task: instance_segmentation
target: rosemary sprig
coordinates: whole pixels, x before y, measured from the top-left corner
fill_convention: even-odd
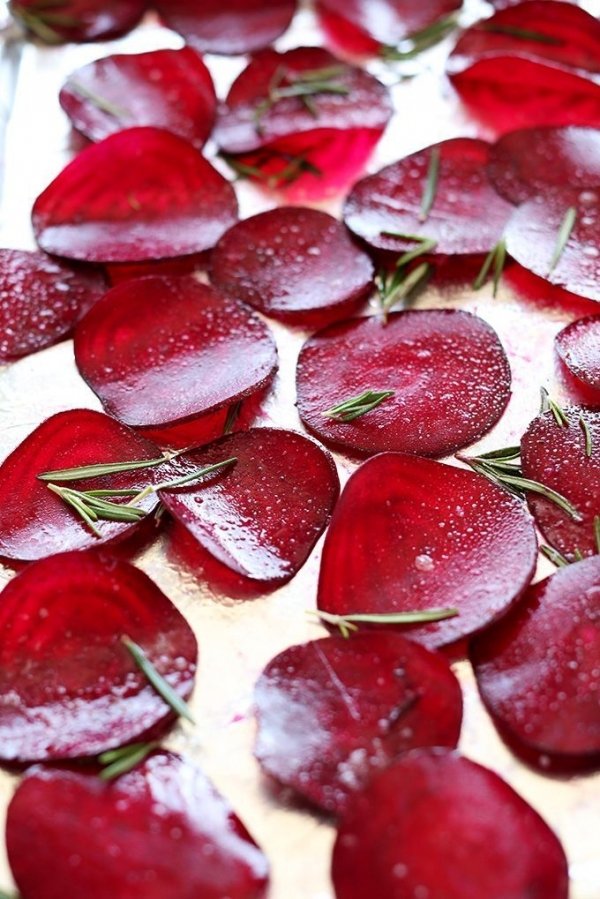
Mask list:
[[[67,482],[138,470],[142,470],[158,466],[177,458],[184,450],[173,452],[167,452],[158,458],[147,460],[135,460],[124,462],[100,463],[70,468],[49,471],[38,474],[37,478],[42,481],[61,482]]]
[[[205,467],[200,469],[196,469],[181,477],[155,484],[148,485],[131,500],[129,506],[140,502],[148,496],[161,490],[172,489],[187,485],[209,474],[211,474],[237,462],[237,457],[232,457],[223,461]]]
[[[407,242],[416,242],[416,247],[412,250],[407,251],[396,259],[395,267],[396,271],[403,269],[410,262],[432,251],[437,246],[437,241],[428,237],[399,232],[387,231],[382,231],[382,236],[390,237]]]
[[[66,86],[85,99],[90,101],[93,105],[101,111],[119,120],[128,118],[130,114],[126,109],[115,104],[88,88],[76,79],[70,78],[67,82]]]
[[[345,73],[347,67],[341,66],[332,66],[319,69],[296,72],[290,72],[283,68],[279,68],[275,73],[269,86],[267,97],[256,106],[253,115],[254,124],[258,133],[262,132],[262,120],[275,104],[285,99],[298,98],[313,117],[318,119],[319,115],[318,109],[312,98],[322,94],[348,95],[350,91],[349,87],[339,81],[339,77]]]
[[[592,434],[588,423],[585,419],[583,415],[580,415],[579,420],[579,424],[584,436],[585,448],[585,453],[586,457],[591,458],[593,451],[593,443]]]
[[[240,400],[229,407],[223,430],[223,436],[229,435],[232,432],[241,410],[242,404]]]
[[[576,221],[577,211],[575,207],[569,207],[564,216],[559,231],[547,274],[547,276],[551,275],[558,264],[569,240]]]
[[[558,567],[565,567],[570,564],[569,560],[565,556],[555,549],[547,545],[539,545],[540,552],[551,562]]]
[[[368,390],[357,396],[346,400],[335,405],[321,414],[325,417],[333,418],[345,422],[351,422],[367,413],[378,406],[387,399],[395,394],[393,390],[377,391]]]
[[[386,323],[388,313],[396,304],[409,298],[411,294],[426,283],[432,273],[432,266],[428,263],[424,262],[407,272],[405,266],[400,267],[390,274],[381,271],[376,277],[375,281],[379,294],[380,304],[384,319]]]
[[[598,553],[600,554],[600,516],[594,516],[594,533],[596,548]]]
[[[493,287],[492,296],[496,298],[500,280],[506,261],[506,244],[503,238],[490,250],[477,277],[473,283],[473,290],[480,290],[487,278],[490,270],[493,265]]]
[[[546,388],[542,387],[541,390],[541,413],[551,412],[556,422],[559,427],[569,427],[569,421],[562,407],[551,398]]]
[[[195,721],[187,704],[175,691],[158,671],[140,646],[133,641],[128,636],[124,635],[121,640],[136,664],[155,690],[177,715],[186,719],[194,725]]]
[[[385,61],[406,61],[414,58],[421,53],[439,43],[451,33],[457,26],[457,19],[455,14],[441,19],[426,28],[414,33],[404,40],[397,46],[384,44],[380,52]]]
[[[440,147],[434,147],[431,151],[421,204],[419,219],[422,223],[426,221],[434,204],[437,192],[439,178],[440,160]]]
[[[419,610],[391,613],[357,613],[345,615],[341,615],[330,613],[320,610],[309,610],[307,614],[316,618],[320,621],[338,627],[343,637],[348,638],[351,633],[359,629],[358,625],[362,623],[407,625],[428,623],[440,621],[455,617],[460,613],[456,608],[438,608],[437,609]]]
[[[287,154],[276,154],[271,150],[268,156],[261,157],[259,164],[268,163],[278,159],[287,163],[278,173],[271,173],[263,171],[260,167],[247,164],[238,159],[234,156],[221,151],[219,155],[232,169],[240,179],[252,178],[267,185],[272,190],[284,184],[291,184],[303,174],[312,174],[318,177],[322,177],[322,171],[302,155],[294,157]]]
[[[564,41],[560,38],[540,32],[507,24],[496,23],[492,21],[481,23],[480,28],[491,33],[495,33],[515,37],[519,39],[551,45],[563,45]]]
[[[101,754],[99,757],[100,764],[104,766],[99,775],[100,779],[106,781],[112,780],[119,776],[132,770],[148,756],[158,745],[157,743],[134,743],[115,750],[111,750]]]

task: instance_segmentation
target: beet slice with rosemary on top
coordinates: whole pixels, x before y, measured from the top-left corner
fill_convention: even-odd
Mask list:
[[[107,4],[104,0],[9,0],[9,10],[14,17],[26,27],[28,31],[50,45],[65,42],[84,42],[104,40],[118,37],[130,31],[140,20],[147,6],[147,0],[121,0]]]
[[[84,771],[35,766],[27,772],[10,803],[7,826],[7,846],[11,870],[23,898],[54,899],[62,895],[84,896],[88,899],[131,899],[133,894],[140,899],[187,899],[200,896],[205,899],[265,899],[268,880],[268,862],[244,826],[199,768],[173,753],[155,752],[141,765],[109,784]]]
[[[594,391],[596,401],[600,403],[600,315],[584,317],[573,322],[566,326],[555,338],[555,347],[558,355],[573,377],[589,391]]]

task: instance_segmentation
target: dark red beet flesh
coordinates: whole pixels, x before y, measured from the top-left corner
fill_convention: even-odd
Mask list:
[[[266,326],[249,308],[190,278],[166,278],[150,277],[122,283],[107,293],[78,326],[75,336],[75,355],[79,371],[111,415],[133,426],[151,427],[178,422],[218,410],[258,391],[271,380],[277,365],[277,354],[274,342]]]
[[[216,287],[229,296],[245,301],[265,314],[289,323],[307,327],[322,326],[352,313],[367,296],[373,285],[373,266],[368,256],[354,244],[345,228],[333,217],[317,210],[295,207],[282,207],[252,217],[239,223],[226,233],[213,252],[211,278]]]
[[[37,241],[42,249],[60,256],[90,262],[138,262],[189,255],[211,248],[237,218],[237,203],[232,186],[183,138],[158,128],[143,127],[121,131],[82,151],[58,176],[34,202],[33,225]]]
[[[597,397],[600,402],[600,315],[579,319],[566,326],[557,336],[555,340],[555,347],[561,360],[567,367],[570,373],[587,388],[597,392]]]
[[[337,899],[364,899],[367,895],[394,899],[552,899],[568,899],[568,863],[560,842],[536,811],[494,772],[445,750],[416,750],[376,777],[363,793],[357,794],[341,824],[333,852],[332,873]]]
[[[304,563],[328,521],[339,493],[339,480],[332,458],[311,440],[290,431],[262,428],[229,435],[205,448],[184,454],[174,462],[174,476],[233,457],[238,461],[208,485],[160,492],[161,501],[211,555],[231,570],[253,580],[268,583],[282,583],[293,577]]]
[[[61,41],[84,42],[114,38],[126,33],[134,27],[142,16],[147,5],[146,0],[121,0],[107,4],[105,0],[66,0],[50,3],[46,0],[11,0],[9,7],[12,14],[37,36],[50,43],[56,43]]]
[[[62,553],[31,565],[7,585],[0,595],[0,689],[5,700],[0,710],[0,758],[12,761],[52,760],[94,755],[136,740],[173,722],[175,715],[139,669],[120,637],[126,635],[136,642],[177,693],[186,699],[192,691],[197,659],[197,643],[189,625],[158,587],[140,570],[98,551]]]
[[[582,520],[576,521],[554,503],[539,494],[528,493],[528,502],[537,524],[547,542],[569,558],[575,558],[578,549],[585,557],[598,552],[594,530],[594,517],[600,514],[600,411],[582,407],[566,407],[564,411],[569,423],[568,427],[560,427],[551,412],[541,414],[533,420],[521,441],[522,470],[525,477],[539,482],[565,496],[575,506]],[[585,433],[580,423],[581,416],[590,430],[592,449],[591,457],[587,457]]]
[[[533,752],[538,765],[546,770],[556,763],[558,767],[587,768],[600,764],[600,722],[599,707],[600,685],[600,557],[596,556],[558,570],[554,575],[529,588],[520,604],[504,618],[473,642],[471,655],[481,696],[501,733],[506,734],[510,744]]]
[[[389,236],[386,232],[425,237],[437,241],[432,252],[446,255],[486,253],[499,241],[512,210],[511,205],[497,194],[487,174],[491,146],[483,141],[466,138],[456,138],[434,145],[387,166],[378,173],[365,177],[352,188],[344,206],[344,219],[349,229],[374,248],[400,254],[415,247],[415,242]],[[421,206],[426,189],[432,153],[440,151],[439,173],[433,205],[425,221],[421,218]]]
[[[484,628],[504,614],[530,582],[536,563],[537,545],[533,523],[522,502],[475,473],[428,460],[387,452],[364,463],[350,478],[335,509],[324,545],[318,591],[318,608],[333,614],[386,613],[437,608],[455,608],[459,615],[436,623],[410,626],[405,633],[430,648],[453,643]]]
[[[268,877],[268,862],[228,804],[199,769],[172,753],[156,752],[134,770],[109,784],[89,773],[36,766],[27,773],[10,804],[7,832],[7,843],[10,866],[22,896],[31,899],[58,899],[66,895],[98,899],[131,899],[132,895],[142,899],[224,899],[264,899]]]
[[[443,656],[429,651],[398,634],[375,632],[353,635],[348,641],[339,635],[288,648],[270,662],[258,681],[255,692],[255,702],[259,725],[255,753],[264,771],[326,811],[343,813],[352,793],[364,788],[374,773],[390,764],[402,752],[419,746],[457,746],[462,716],[462,698],[459,684]]]
[[[93,141],[99,141],[118,131],[136,126],[153,126],[166,129],[184,138],[198,148],[202,147],[210,135],[216,116],[216,97],[211,75],[199,54],[188,46],[178,50],[165,49],[137,54],[120,54],[105,57],[80,68],[70,75],[60,93],[60,103],[76,129]]]
[[[85,267],[68,265],[39,252],[4,249],[0,251],[0,361],[6,361],[35,352],[53,344],[68,335],[78,319],[106,292],[107,286],[99,271]]]
[[[328,327],[308,340],[300,352],[297,376],[298,408],[303,423],[322,440],[358,453],[369,454],[390,450],[433,456],[446,455],[479,439],[499,420],[510,397],[510,368],[503,349],[494,330],[482,320],[466,312],[446,309],[398,312],[389,315],[387,324],[379,317],[358,318]],[[347,422],[324,416],[326,411],[340,403],[358,396],[367,390],[396,392],[378,406],[355,420]]]

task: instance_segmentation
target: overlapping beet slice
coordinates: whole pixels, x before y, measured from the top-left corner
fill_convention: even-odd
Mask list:
[[[513,208],[494,189],[487,172],[492,147],[486,142],[469,138],[454,138],[426,148],[386,167],[374,175],[369,175],[354,185],[345,203],[344,218],[348,228],[374,248],[400,253],[415,249],[416,242],[405,237],[412,235],[436,241],[431,252],[451,255],[460,254],[487,253],[500,239]],[[440,154],[434,192],[427,216],[423,214],[424,198],[428,190],[433,154]]]
[[[367,72],[342,62],[327,51],[316,47],[301,47],[284,53],[268,50],[258,53],[233,84],[215,130],[215,139],[232,165],[242,173],[270,187],[286,188],[287,196],[293,199],[304,196],[316,198],[344,189],[360,172],[381,136],[392,114],[391,100],[387,88]]]
[[[371,895],[395,899],[526,899],[568,899],[568,864],[560,842],[537,812],[494,772],[446,750],[416,750],[376,777],[364,792],[356,795],[339,829],[332,859],[332,874],[337,899],[359,899]]]
[[[295,432],[269,428],[260,428],[229,435],[205,448],[187,453],[172,462],[173,477],[184,476],[188,469],[201,468],[229,458],[236,458],[236,464],[200,490],[193,488],[160,491],[161,501],[213,557],[230,569],[246,578],[270,584],[282,583],[294,576],[303,564],[328,522],[339,492],[339,480],[332,458],[314,442]]]
[[[237,816],[200,769],[173,753],[155,752],[141,766],[109,784],[86,772],[37,766],[29,770],[10,803],[7,831],[7,844],[10,866],[21,895],[30,899],[55,899],[62,894],[96,899],[129,899],[133,894],[142,899],[187,899],[200,896],[204,899],[264,899],[268,878],[268,862]]]
[[[596,397],[600,402],[600,315],[579,319],[566,326],[555,338],[555,348],[561,360],[566,366],[571,374],[586,388],[596,393]]]
[[[126,33],[134,27],[143,15],[147,5],[146,0],[121,0],[107,4],[104,0],[10,0],[9,9],[13,16],[37,37],[50,44],[65,42],[83,42],[112,39]]]
[[[212,412],[248,397],[269,383],[277,367],[277,351],[269,330],[248,307],[189,277],[175,278],[149,277],[123,283],[111,289],[78,326],[75,336],[75,355],[79,371],[111,415],[132,426],[149,427],[179,422]]]
[[[457,609],[457,616],[433,623],[410,626],[407,635],[431,648],[453,643],[484,628],[504,614],[529,583],[536,564],[537,543],[531,518],[519,500],[475,473],[439,463],[396,453],[384,453],[366,462],[351,476],[333,514],[324,545],[318,591],[318,608],[332,614],[387,613],[438,608]]]
[[[454,86],[471,111],[500,133],[540,125],[600,125],[600,22],[595,18],[572,3],[543,0],[526,0],[472,26],[462,34],[449,58],[447,71]]]
[[[569,558],[575,558],[578,552],[586,556],[599,552],[595,531],[595,518],[600,515],[600,410],[573,406],[562,409],[567,424],[560,426],[551,411],[538,415],[529,426],[521,441],[521,460],[523,475],[556,491],[570,501],[581,517],[576,520],[543,495],[528,493],[528,504],[543,535],[551,545]]]
[[[136,126],[153,126],[166,129],[184,138],[198,148],[202,147],[210,135],[216,118],[216,97],[211,75],[199,54],[189,46],[178,50],[164,49],[138,54],[118,54],[102,58],[80,68],[70,75],[60,93],[60,103],[76,129],[93,141],[99,141],[116,132]]]
[[[53,344],[69,333],[76,322],[106,291],[107,285],[100,271],[88,267],[68,265],[43,253],[18,250],[2,249],[0,253],[0,361],[8,361],[42,349]]]
[[[223,293],[246,302],[265,314],[289,323],[307,327],[323,325],[352,313],[373,288],[373,266],[368,256],[354,244],[345,228],[333,217],[323,212],[302,207],[281,207],[240,222],[224,235],[213,252],[211,280]]]
[[[297,377],[298,409],[304,425],[325,441],[358,453],[369,454],[390,450],[434,456],[443,456],[475,441],[489,430],[500,418],[510,397],[510,368],[500,341],[492,328],[476,316],[459,310],[437,309],[405,311],[389,315],[387,323],[378,317],[358,318],[330,326],[314,335],[304,344],[299,357]],[[394,392],[372,410],[350,422],[325,414],[339,404],[361,395],[367,391]]]
[[[52,760],[94,755],[139,739],[170,724],[176,715],[143,675],[121,638],[126,636],[139,645],[154,666],[184,700],[192,692],[198,650],[193,632],[179,612],[153,582],[141,571],[98,550],[84,552],[62,553],[29,566],[5,587],[0,596],[0,683],[5,700],[0,711],[0,758],[6,761]]]
[[[264,771],[326,811],[342,813],[353,793],[364,788],[374,773],[390,764],[401,753],[418,746],[457,746],[462,716],[462,698],[459,684],[443,656],[429,651],[398,634],[375,632],[354,635],[350,640],[335,636],[288,648],[269,663],[256,684],[255,702],[259,725],[255,753]]]
[[[189,44],[204,52],[231,55],[254,52],[265,48],[288,29],[296,9],[296,0],[271,0],[267,3],[262,0],[203,0],[199,3],[195,0],[156,0],[152,3],[167,26],[181,34]]]
[[[186,140],[163,129],[148,127],[138,127],[119,132],[84,150],[69,164],[37,199],[33,209],[33,227],[40,247],[50,253],[87,262],[139,262],[190,255],[212,247],[220,237],[237,219],[237,203],[233,188]]]

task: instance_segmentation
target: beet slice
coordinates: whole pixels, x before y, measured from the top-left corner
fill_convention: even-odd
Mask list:
[[[456,754],[441,750],[415,750],[376,777],[364,792],[356,795],[339,829],[333,853],[332,874],[337,899],[361,899],[369,895],[398,899],[511,899],[568,899],[568,872],[566,856],[560,842],[537,812],[494,772]]]
[[[37,241],[42,249],[58,255],[89,262],[139,262],[190,255],[212,247],[220,237],[237,219],[237,203],[232,186],[183,138],[158,128],[140,127],[119,132],[83,150],[58,176],[36,200],[33,209],[33,225]]]
[[[92,464],[160,458],[160,452],[156,446],[102,413],[89,410],[59,412],[41,424],[7,457],[0,467],[0,556],[27,561],[40,559],[66,549],[73,550],[85,548],[131,535],[139,527],[139,523],[101,522],[102,539],[95,536],[82,519],[36,475],[44,472]],[[155,477],[156,469],[147,469],[84,480],[70,485],[79,490],[94,489],[140,489]],[[149,497],[139,506],[149,512],[156,506],[156,498]]]
[[[69,76],[59,95],[60,103],[76,129],[93,141],[99,141],[118,131],[136,126],[152,126],[163,128],[184,138],[200,149],[209,138],[216,118],[216,95],[211,75],[199,54],[191,48],[185,47],[179,50],[165,49],[137,54],[116,54],[95,61],[78,69]]]
[[[252,217],[238,224],[225,234],[213,252],[211,280],[223,293],[246,302],[265,314],[288,323],[307,327],[322,326],[353,312],[373,288],[373,266],[368,256],[354,244],[343,225],[326,213],[306,208],[282,207]]]
[[[111,289],[80,323],[75,333],[75,358],[80,372],[110,414],[130,425],[148,427],[178,422],[211,412],[249,396],[271,381],[277,366],[277,351],[269,330],[252,311],[237,301],[225,298],[212,288],[187,277],[177,278],[148,277],[122,283]]]
[[[160,491],[161,500],[167,508],[191,533],[209,553],[228,568],[250,579],[272,584],[285,582],[292,578],[304,563],[328,522],[339,493],[339,480],[333,459],[314,442],[295,432],[268,428],[260,428],[229,435],[204,448],[187,453],[173,462],[175,478],[186,474],[188,469],[200,468],[230,458],[237,458],[237,463],[200,490],[193,488]]]
[[[415,242],[391,236],[387,232],[425,237],[435,241],[434,253],[447,255],[487,253],[500,239],[512,210],[512,206],[497,194],[487,174],[491,146],[484,141],[467,138],[454,138],[426,148],[386,167],[374,175],[369,175],[354,185],[345,203],[344,220],[349,229],[376,249],[394,251],[397,255],[415,248]],[[422,215],[422,204],[427,188],[431,160],[434,153],[439,154],[439,171],[433,203],[425,220]]]
[[[530,424],[521,441],[521,464],[524,477],[537,481],[558,492],[570,501],[581,516],[581,520],[576,521],[554,503],[539,494],[528,494],[528,503],[538,526],[547,541],[569,559],[575,558],[578,549],[585,557],[599,552],[595,537],[594,518],[600,514],[600,411],[582,407],[571,406],[562,409],[569,426],[559,426],[551,411],[540,414]],[[581,419],[590,433],[591,455],[586,453],[586,437]]]
[[[545,770],[556,765],[561,770],[595,767],[600,763],[600,717],[598,711],[600,640],[600,557],[596,556],[558,570],[554,575],[530,587],[519,605],[472,644],[471,655],[481,696],[497,727],[510,743]]]
[[[100,271],[88,267],[68,265],[59,260],[53,259],[40,252],[5,249],[0,249],[0,361],[6,361],[30,354],[53,344],[69,334],[76,322],[103,294],[108,289]]]
[[[267,3],[262,0],[204,0],[200,3],[195,0],[155,0],[154,5],[166,25],[183,36],[187,43],[204,52],[231,55],[254,52],[268,46],[287,30],[296,10],[296,0],[271,0]]]
[[[380,317],[359,318],[331,326],[317,333],[304,344],[299,357],[297,376],[298,411],[305,426],[325,441],[358,453],[369,454],[391,450],[434,456],[446,455],[479,439],[500,419],[510,397],[510,367],[497,335],[487,323],[472,314],[458,310],[436,309],[398,312],[388,316],[387,325]],[[370,391],[388,391],[395,393],[375,408],[353,421],[344,421],[324,414],[336,405]]]
[[[102,552],[93,551],[62,553],[34,563],[8,583],[0,595],[0,686],[5,700],[0,711],[0,757],[6,761],[52,760],[94,755],[139,739],[172,723],[176,716],[143,674],[120,638],[125,635],[139,645],[161,675],[184,700],[192,691],[197,659],[197,644],[191,628],[169,600],[143,572]]]
[[[107,4],[105,0],[23,0],[10,0],[8,6],[12,15],[37,37],[51,44],[70,41],[75,42],[85,42],[111,39],[127,33],[136,25],[142,16],[147,5],[146,0],[121,0]]]
[[[155,752],[139,767],[109,784],[88,773],[35,766],[27,772],[10,803],[7,830],[7,845],[10,865],[21,894],[30,899],[54,899],[66,895],[103,899],[109,895],[114,899],[187,899],[200,896],[204,899],[264,899],[268,877],[268,862],[246,829],[200,769],[173,753]]]
[[[434,623],[410,626],[407,635],[426,646],[435,647],[453,643],[484,628],[505,613],[529,583],[536,565],[537,545],[533,523],[522,502],[475,473],[436,462],[395,453],[385,453],[365,462],[351,477],[335,509],[324,545],[318,591],[318,608],[332,614],[389,613],[418,609],[455,608],[459,615]]]
[[[339,814],[344,811],[352,794],[364,788],[375,772],[393,762],[401,752],[420,746],[457,746],[462,718],[462,698],[460,686],[443,655],[429,651],[398,634],[376,632],[353,635],[351,639],[331,637],[288,648],[269,663],[257,683],[255,693],[258,732],[255,753],[264,771],[324,810]]]
[[[555,338],[555,348],[561,360],[566,366],[571,374],[586,387],[596,392],[600,400],[600,314],[579,319],[566,326]]]

